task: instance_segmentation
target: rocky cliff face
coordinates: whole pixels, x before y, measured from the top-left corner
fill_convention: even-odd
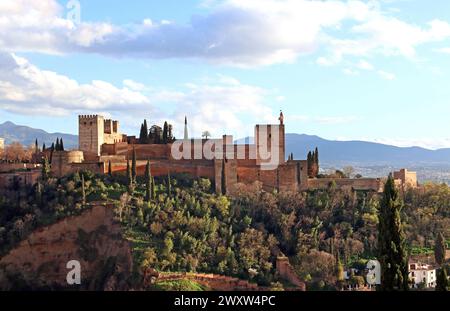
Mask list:
[[[98,205],[78,216],[69,217],[55,224],[37,230],[0,260],[0,290],[38,290],[45,289],[52,290],[56,289],[69,290],[127,290],[132,268],[132,262],[131,251],[127,241],[123,239],[120,225],[114,221],[114,215],[112,207]],[[67,262],[77,260],[81,265],[81,285],[68,285],[67,280],[67,274],[71,271],[67,267]]]

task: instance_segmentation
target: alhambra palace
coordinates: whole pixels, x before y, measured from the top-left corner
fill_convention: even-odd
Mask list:
[[[166,176],[170,174],[187,174],[193,177],[203,177],[215,181],[215,188],[218,193],[222,192],[222,185],[225,185],[227,194],[233,194],[238,184],[252,184],[260,181],[264,190],[297,191],[327,189],[332,182],[337,188],[381,192],[384,185],[384,178],[311,178],[308,174],[308,160],[295,160],[291,155],[286,160],[284,115],[281,111],[278,124],[255,125],[255,140],[254,144],[235,144],[231,135],[225,135],[218,139],[189,139],[188,134],[187,119],[185,122],[184,139],[163,144],[152,141],[142,144],[133,136],[128,136],[120,132],[119,121],[108,120],[99,115],[80,115],[78,119],[79,129],[79,150],[55,151],[52,156],[51,170],[54,176],[58,177],[78,171],[87,170],[97,173],[126,173],[127,163],[135,153],[138,175],[143,175],[148,160],[151,164],[151,172],[153,176]],[[0,184],[5,184],[13,178],[20,178],[21,183],[34,183],[39,176],[39,169],[18,173],[1,174]],[[417,174],[403,169],[393,174],[397,184],[402,187],[417,187]],[[153,126],[150,130],[150,134],[159,138],[162,134],[161,127]]]

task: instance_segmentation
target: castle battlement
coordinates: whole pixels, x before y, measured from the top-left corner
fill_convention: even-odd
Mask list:
[[[103,118],[102,116],[96,115],[79,115],[79,119],[92,119],[99,118]]]

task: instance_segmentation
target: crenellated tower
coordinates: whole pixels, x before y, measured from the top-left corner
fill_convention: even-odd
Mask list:
[[[101,151],[101,147],[104,143],[105,125],[105,121],[103,116],[95,115],[79,115],[79,150],[92,155],[100,155]]]

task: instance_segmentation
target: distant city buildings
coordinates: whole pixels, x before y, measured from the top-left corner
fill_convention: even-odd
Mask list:
[[[4,150],[4,138],[0,138],[0,151],[3,150]]]

